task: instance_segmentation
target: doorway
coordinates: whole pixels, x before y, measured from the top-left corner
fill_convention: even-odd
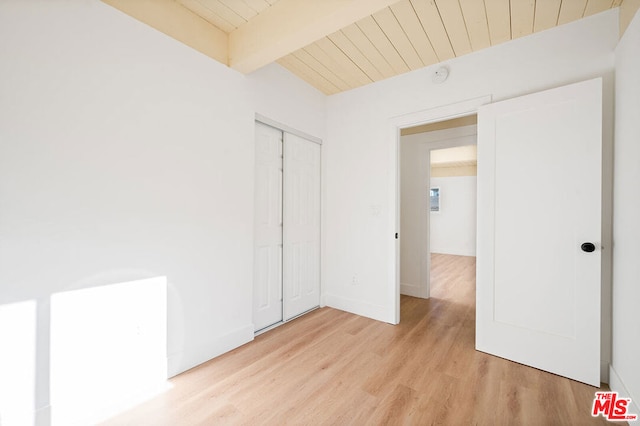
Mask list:
[[[458,118],[468,117],[477,113],[480,107],[491,102],[492,97],[488,95],[453,104],[426,110],[406,114],[392,118],[389,122],[390,137],[393,142],[393,151],[390,157],[390,167],[397,172],[392,187],[390,202],[396,206],[395,214],[391,216],[391,224],[396,231],[400,230],[400,219],[401,215],[400,206],[401,182],[400,139],[402,130],[418,126],[434,124]],[[390,259],[390,268],[395,285],[389,287],[389,297],[395,302],[392,309],[390,322],[394,324],[400,323],[400,291],[401,259],[400,240],[397,235],[390,247],[392,255]]]
[[[400,138],[400,232],[402,237],[400,243],[400,294],[427,299],[431,294],[430,277],[432,266],[432,252],[444,255],[475,257],[476,189],[476,115],[403,129]]]

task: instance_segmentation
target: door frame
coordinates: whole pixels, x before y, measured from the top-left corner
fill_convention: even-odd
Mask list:
[[[322,145],[323,143],[322,139],[320,138],[298,130],[280,122],[271,119],[265,116],[255,112],[254,122],[259,122],[263,124],[277,129],[285,133],[292,134],[312,142]]]
[[[394,117],[389,120],[389,132],[390,148],[389,157],[392,174],[389,205],[394,206],[389,218],[389,228],[394,230],[395,235],[399,235],[400,229],[400,135],[401,129],[434,123],[476,114],[479,108],[483,105],[491,103],[492,99],[491,94],[476,98],[430,109],[410,113]],[[392,243],[389,248],[390,252],[389,300],[393,301],[390,323],[397,325],[400,321],[400,236],[392,239]]]

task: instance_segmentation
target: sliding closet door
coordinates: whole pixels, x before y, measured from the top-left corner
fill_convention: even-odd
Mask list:
[[[282,202],[283,163],[282,154],[282,131],[256,122],[255,154],[256,158],[255,191],[255,214],[254,273],[254,295],[253,299],[254,327],[256,331],[282,321],[283,317],[282,288],[282,247],[283,239]]]
[[[284,320],[290,319],[318,306],[320,302],[320,145],[289,133],[284,133],[284,245],[283,262]]]

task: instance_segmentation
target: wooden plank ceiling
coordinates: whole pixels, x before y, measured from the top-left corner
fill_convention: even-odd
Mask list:
[[[273,5],[277,0],[176,0],[181,4],[228,34],[233,31]]]
[[[621,5],[622,0],[401,0],[350,24],[280,58],[277,62],[305,81],[328,95],[347,90],[450,59],[586,17]],[[277,4],[279,0],[175,0],[180,4],[232,37],[233,33]]]

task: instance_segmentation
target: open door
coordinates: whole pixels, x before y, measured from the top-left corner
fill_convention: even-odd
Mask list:
[[[602,103],[602,80],[596,79],[483,106],[478,111],[478,228],[476,349],[595,386],[600,386],[601,261]]]

